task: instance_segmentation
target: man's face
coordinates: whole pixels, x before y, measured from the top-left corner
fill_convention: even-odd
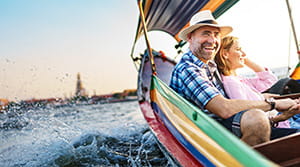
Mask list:
[[[205,63],[209,60],[212,60],[216,54],[220,47],[221,36],[219,28],[207,26],[205,26],[197,29],[191,33],[189,34],[188,39],[192,53]]]

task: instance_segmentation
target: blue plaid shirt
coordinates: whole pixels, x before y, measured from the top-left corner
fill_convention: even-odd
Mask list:
[[[181,59],[177,64],[174,69],[171,77],[170,86],[173,89],[179,94],[199,107],[210,116],[217,119],[216,115],[209,112],[205,109],[206,104],[213,98],[221,93],[224,96],[226,96],[223,89],[221,84],[217,80],[217,79],[214,75],[215,72],[217,72],[217,66],[213,61],[209,61],[207,64],[203,62],[193,55],[191,51],[189,51],[183,55]]]

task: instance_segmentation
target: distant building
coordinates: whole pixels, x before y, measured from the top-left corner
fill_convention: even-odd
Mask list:
[[[63,102],[64,101],[60,98],[53,98],[37,99],[34,98],[32,99],[22,101],[27,104],[59,104]]]
[[[113,94],[103,94],[101,95],[94,95],[91,97],[92,103],[102,102],[106,102],[111,99],[113,98]]]
[[[78,73],[77,76],[76,88],[75,95],[75,96],[79,97],[77,96],[87,96],[87,93],[83,86],[80,75],[80,73]]]
[[[3,108],[9,104],[9,101],[6,99],[1,99],[0,97],[0,111],[3,109],[5,109]]]
[[[125,89],[123,92],[124,95],[127,96],[136,96],[137,94],[137,90],[135,89]]]

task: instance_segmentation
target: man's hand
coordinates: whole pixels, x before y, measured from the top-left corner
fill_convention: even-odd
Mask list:
[[[294,100],[293,100],[289,98],[285,99],[281,99],[275,100],[275,109],[279,111],[279,112],[283,112],[288,110],[292,107],[298,104],[299,100],[298,99]]]

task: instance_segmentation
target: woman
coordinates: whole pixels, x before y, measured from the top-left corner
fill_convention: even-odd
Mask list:
[[[233,36],[227,36],[222,39],[221,46],[219,51],[215,57],[215,61],[217,65],[219,72],[221,73],[225,91],[230,99],[234,99],[257,100],[262,100],[268,96],[271,94],[264,94],[260,93],[270,88],[277,80],[277,77],[271,73],[271,71],[266,68],[264,68],[249,59],[246,54],[241,48],[238,38]],[[250,78],[238,76],[236,70],[243,67],[246,66],[253,70],[256,74],[256,76]],[[270,117],[275,123],[279,122],[279,125],[277,127],[285,128],[289,128],[289,122],[284,118],[280,115],[274,117]],[[285,119],[287,121],[281,121]]]

